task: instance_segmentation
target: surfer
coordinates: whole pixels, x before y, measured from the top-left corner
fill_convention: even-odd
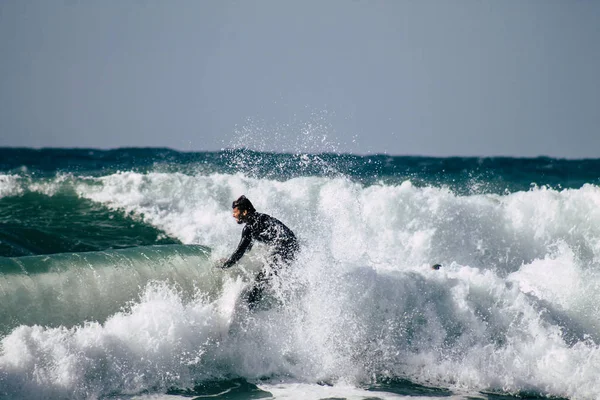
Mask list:
[[[240,260],[246,251],[250,250],[255,240],[272,246],[272,250],[267,265],[260,271],[247,295],[246,299],[251,309],[261,299],[264,291],[268,287],[271,277],[277,274],[277,270],[292,262],[299,248],[298,241],[292,230],[277,219],[266,214],[258,213],[248,198],[243,195],[232,203],[233,215],[238,224],[245,224],[240,241],[236,250],[220,267],[224,269],[231,267]]]

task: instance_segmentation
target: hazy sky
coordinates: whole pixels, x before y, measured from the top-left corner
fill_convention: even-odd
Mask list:
[[[164,146],[184,150],[210,150],[245,145],[262,150],[287,151],[330,151],[444,156],[455,155],[506,155],[513,156],[600,157],[600,1],[584,0],[493,0],[288,1],[116,0],[0,0],[0,146],[79,147]]]

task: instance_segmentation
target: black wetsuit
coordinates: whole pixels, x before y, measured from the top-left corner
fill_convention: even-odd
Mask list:
[[[223,264],[223,268],[229,268],[239,261],[246,251],[250,250],[255,240],[272,246],[272,250],[269,262],[271,271],[263,269],[257,276],[254,284],[247,296],[247,301],[251,306],[262,298],[262,293],[266,287],[266,284],[273,274],[277,274],[277,269],[293,261],[295,255],[299,249],[299,245],[295,235],[287,226],[277,219],[266,214],[255,212],[247,216],[246,224],[242,232],[242,237],[236,250],[227,261]]]

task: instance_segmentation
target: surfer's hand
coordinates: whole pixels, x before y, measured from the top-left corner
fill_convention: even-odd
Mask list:
[[[226,258],[221,258],[215,263],[215,267],[221,269],[226,269],[229,267],[225,265],[227,260]]]

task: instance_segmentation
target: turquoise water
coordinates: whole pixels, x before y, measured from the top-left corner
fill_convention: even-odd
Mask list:
[[[243,149],[211,153],[183,153],[167,149],[0,149],[0,399],[171,398],[414,398],[596,398],[600,392],[600,186],[600,160],[578,160],[494,158],[449,158],[263,153]],[[231,216],[230,201],[245,193],[259,210],[275,216],[295,231],[302,244],[300,258],[278,279],[268,307],[250,314],[238,299],[261,266],[268,250],[257,245],[236,268],[224,272],[213,267],[218,260],[231,254],[242,232]],[[444,265],[437,272],[429,267],[436,262]]]

